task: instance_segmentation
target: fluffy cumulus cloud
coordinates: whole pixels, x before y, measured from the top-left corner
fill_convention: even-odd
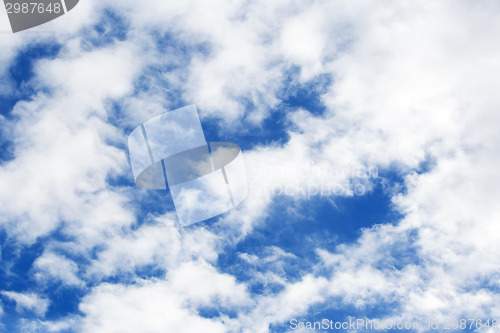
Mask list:
[[[1,328],[8,331],[59,332],[292,332],[290,319],[308,320],[362,318],[400,322],[456,320],[462,318],[495,319],[500,316],[498,289],[500,281],[498,188],[500,99],[496,90],[500,83],[500,6],[494,1],[389,2],[343,1],[102,1],[86,0],[61,18],[25,33],[1,34],[0,80],[0,217],[2,252]],[[207,222],[179,229],[171,197],[165,192],[140,190],[133,182],[127,155],[127,136],[138,124],[164,111],[196,102],[204,127],[214,140],[238,142],[242,146],[251,192],[238,208]]]

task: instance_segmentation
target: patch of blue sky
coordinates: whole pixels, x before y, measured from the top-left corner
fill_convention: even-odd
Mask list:
[[[17,101],[28,97],[37,91],[29,84],[29,80],[34,77],[34,66],[37,61],[43,59],[55,59],[62,47],[60,44],[53,42],[41,42],[37,43],[31,44],[20,50],[8,70],[10,81],[14,88],[13,93],[9,92],[7,96],[0,95],[0,104],[2,112],[5,112],[9,105],[13,106]]]
[[[1,255],[3,265],[0,274],[0,290],[28,293],[33,292],[51,301],[44,318],[48,320],[57,320],[69,315],[80,314],[78,306],[83,296],[88,292],[88,288],[103,282],[99,279],[88,281],[86,286],[78,287],[65,285],[59,279],[51,279],[39,281],[34,277],[35,269],[33,265],[36,259],[40,257],[50,244],[54,252],[75,262],[82,271],[86,268],[92,259],[96,259],[102,248],[97,247],[84,254],[74,253],[63,249],[71,245],[72,239],[62,232],[63,228],[61,227],[48,235],[38,238],[35,243],[29,246],[23,246],[6,236],[3,230],[0,237]],[[4,296],[0,295],[5,313],[2,320],[8,332],[18,332],[19,319],[28,320],[36,320],[37,316],[28,309],[19,314],[13,301]],[[127,280],[127,276],[115,277],[103,281],[118,283]]]
[[[27,46],[19,51],[17,55],[13,60],[8,69],[6,79],[13,89],[6,92],[0,92],[0,114],[9,119],[13,118],[11,113],[16,103],[22,100],[29,100],[33,94],[38,93],[29,82],[34,77],[34,67],[36,62],[42,59],[53,59],[57,57],[61,48],[60,44],[48,42],[42,43],[35,43]]]
[[[0,127],[0,165],[14,158],[14,147],[11,141],[11,138],[9,138],[7,133],[3,133],[2,129]]]
[[[232,319],[236,319],[238,316],[238,311],[242,310],[237,308],[231,307],[223,307],[215,301],[212,305],[208,306],[200,306],[195,309],[198,315],[203,318],[212,319],[219,319],[224,318],[223,321],[227,318]]]
[[[127,35],[129,28],[129,22],[123,17],[111,10],[104,10],[98,20],[96,24],[86,27],[82,32],[81,46],[83,51],[90,51],[93,49],[106,47],[118,41],[124,41],[127,39]]]
[[[243,150],[250,150],[258,146],[276,145],[280,146],[286,144],[290,137],[289,134],[290,129],[289,114],[301,108],[306,110],[315,115],[321,115],[325,112],[326,108],[322,101],[321,97],[332,83],[332,78],[328,75],[319,75],[308,81],[303,83],[299,81],[300,68],[293,67],[285,73],[281,90],[277,96],[281,102],[269,111],[269,115],[263,120],[261,124],[254,124],[245,122],[245,129],[237,131],[222,129],[220,120],[208,118],[203,120],[202,125],[206,135],[212,141],[222,141],[237,142]],[[251,112],[255,107],[254,103],[248,99],[240,99],[239,101],[244,105],[246,112]]]
[[[211,319],[225,317],[223,318],[228,318],[233,319],[238,317],[238,310],[241,310],[233,307],[225,307],[221,306],[215,302],[215,303],[210,306],[202,306],[197,308],[196,310],[199,316],[205,318]]]
[[[5,290],[22,291],[30,288],[33,283],[30,270],[34,261],[43,253],[45,238],[41,238],[33,244],[29,246],[21,246],[10,239],[11,238],[2,237],[1,245],[2,249],[1,256],[3,265],[0,271],[0,290]]]
[[[135,283],[137,280],[137,278],[144,279],[158,278],[160,279],[164,277],[166,273],[166,271],[163,267],[156,264],[146,264],[148,265],[136,266],[133,275],[131,275],[130,283]],[[124,283],[123,282],[123,280],[120,276],[120,282]]]
[[[214,307],[204,306],[206,307],[201,307],[197,309],[198,314],[200,317],[207,318],[217,318],[221,316],[221,313],[218,308]]]
[[[17,102],[24,100],[30,100],[33,95],[37,92],[30,82],[34,75],[34,67],[36,62],[42,59],[53,59],[57,57],[61,48],[60,44],[49,42],[42,42],[29,45],[19,51],[17,55],[13,60],[7,71],[7,80],[13,89],[8,91],[7,93],[0,91],[0,115],[4,116],[6,122],[15,121],[15,116],[13,116],[12,111]],[[0,164],[15,158],[11,138],[8,137],[8,134],[0,129]],[[10,126],[9,123],[3,126]]]
[[[361,234],[361,230],[382,223],[396,223],[401,217],[392,207],[390,195],[378,184],[373,191],[362,196],[346,197],[330,197],[314,196],[307,200],[298,200],[285,196],[276,197],[270,208],[268,217],[263,225],[257,228],[241,242],[234,246],[228,246],[220,255],[218,261],[218,267],[221,271],[234,275],[238,280],[249,283],[253,294],[278,293],[282,289],[276,284],[264,284],[254,280],[255,276],[260,273],[273,272],[289,282],[298,281],[305,275],[311,273],[319,260],[316,250],[320,248],[334,253],[338,245],[343,244],[355,243]],[[268,250],[273,247],[277,247],[295,257],[285,256],[267,264],[257,265],[247,262],[241,258],[241,253],[256,256],[262,259],[268,255]],[[412,256],[412,251],[401,252],[400,256]],[[329,271],[317,270],[319,275],[328,275]],[[273,271],[276,267],[280,267],[278,271]],[[397,258],[393,264],[397,265]]]
[[[59,285],[55,285],[47,290],[45,294],[50,301],[50,304],[44,318],[48,320],[57,321],[69,315],[78,315],[82,313],[79,310],[79,305],[83,297],[89,291],[81,288],[71,287],[67,287]]]
[[[31,292],[35,291],[33,278],[30,271],[33,261],[44,251],[40,241],[27,248],[21,248],[7,244],[4,238],[2,244],[2,269],[0,272],[0,290],[5,290],[17,292]],[[19,318],[18,309],[15,302],[4,295],[0,295],[0,299],[3,307],[4,313],[2,317],[2,323],[5,327],[5,332],[11,332],[20,331],[17,328]],[[28,311],[23,311],[22,318],[27,319],[36,319],[36,315]]]
[[[470,288],[464,288],[464,291],[468,291],[479,290],[483,289],[496,294],[500,293],[500,273],[494,273],[487,275],[485,274],[472,283]]]
[[[206,137],[208,141],[221,142],[236,142],[241,147],[243,151],[250,150],[256,146],[277,145],[283,145],[288,141],[289,137],[287,130],[287,108],[279,107],[271,110],[270,115],[264,119],[262,123],[258,125],[249,123],[245,123],[241,131],[236,131],[231,128],[221,126],[232,126],[223,123],[218,118],[203,118],[202,125]],[[249,111],[253,106],[249,101],[246,107]]]
[[[0,272],[0,290],[5,290],[25,293],[30,292],[39,293],[51,300],[45,317],[48,319],[57,319],[76,312],[81,298],[84,294],[83,289],[64,285],[58,280],[48,280],[39,284],[34,276],[33,264],[37,258],[41,256],[45,249],[49,241],[62,241],[64,237],[58,231],[47,236],[39,238],[32,246],[23,247],[11,242],[7,237],[2,237],[2,258],[3,268]],[[16,310],[15,303],[4,296],[0,296],[4,307],[5,314],[14,318],[16,315]],[[29,318],[30,312],[26,311],[22,318]],[[76,261],[79,265],[84,264],[81,259]]]
[[[321,74],[314,77],[310,80],[304,83],[300,82],[300,68],[296,66],[292,66],[285,74],[282,92],[279,94],[282,96],[282,100],[281,104],[286,105],[292,108],[302,108],[315,115],[321,115],[326,111],[326,107],[322,102],[322,97],[333,83],[333,77],[329,74]]]

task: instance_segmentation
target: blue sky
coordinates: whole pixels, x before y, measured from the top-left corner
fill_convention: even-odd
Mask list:
[[[200,1],[173,3],[85,0],[67,14],[28,33],[0,34],[3,52],[0,58],[0,332],[317,332],[325,330],[292,329],[290,319],[304,321],[366,319],[397,323],[439,321],[441,325],[461,318],[500,319],[498,237],[498,130],[498,56],[499,6],[495,3],[471,4],[467,2],[419,3],[340,2],[218,1],[210,4]],[[142,189],[135,185],[127,151],[127,137],[135,127],[161,113],[196,103],[207,141],[235,142],[242,148],[250,189],[247,199],[235,209],[201,223],[179,229],[172,197],[168,191]],[[339,190],[318,193],[317,186]]]

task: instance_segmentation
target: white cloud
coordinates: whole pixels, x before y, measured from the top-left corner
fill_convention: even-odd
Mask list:
[[[99,252],[96,259],[92,261],[86,272],[87,278],[93,280],[125,273],[134,273],[137,268],[152,266],[164,271],[177,268],[179,264],[199,260],[214,262],[217,258],[216,248],[217,244],[217,237],[204,228],[195,228],[189,231],[180,231],[174,226],[173,216],[162,216],[151,220],[152,225],[144,225],[134,233],[126,235],[115,235],[106,240],[106,248]]]
[[[107,143],[117,141],[121,134],[116,129],[105,122],[104,99],[126,93],[132,79],[135,66],[127,66],[116,58],[126,61],[124,53],[102,52],[87,54],[91,61],[81,56],[72,61],[66,60],[43,61],[37,76],[39,84],[51,82],[55,94],[51,96],[40,93],[30,101],[22,101],[16,104],[12,112],[20,120],[7,123],[12,129],[15,159],[4,164],[0,170],[0,196],[2,216],[0,222],[5,224],[25,242],[32,242],[36,237],[46,234],[58,226],[61,220],[72,221],[72,228],[79,222],[81,236],[96,232],[88,229],[91,224],[102,230],[117,224],[129,223],[132,219],[128,210],[123,208],[124,197],[106,188],[106,177],[123,169],[127,163],[124,152]],[[76,69],[91,75],[80,81],[76,75]],[[129,72],[121,67],[133,68]],[[67,81],[57,81],[65,77]],[[60,67],[53,67],[59,62]]]
[[[78,326],[78,321],[72,318],[65,318],[64,320],[54,321],[45,321],[41,320],[35,321],[30,321],[26,320],[21,323],[19,329],[23,332],[35,333],[36,332],[62,332],[75,331]]]
[[[183,264],[174,272],[167,274],[167,280],[138,280],[134,286],[103,284],[93,290],[82,302],[80,309],[86,316],[83,322],[83,332],[93,332],[97,330],[101,332],[152,332],[171,331],[194,332],[228,332],[220,318],[204,318],[199,315],[199,307],[240,307],[248,304],[249,298],[244,286],[237,284],[234,277],[216,272],[214,268],[201,261]]]
[[[25,293],[9,291],[2,291],[1,294],[8,298],[16,303],[16,311],[22,313],[25,311],[30,311],[34,313],[39,316],[44,316],[47,310],[49,305],[49,301],[40,297],[36,294],[32,293]]]
[[[69,286],[83,286],[83,282],[78,277],[78,268],[76,263],[64,257],[51,252],[46,252],[36,259],[33,265],[36,271],[35,277],[45,282],[59,280]]]
[[[124,42],[115,44],[113,48],[96,49],[86,53],[79,48],[72,50],[71,48],[60,58],[53,60],[42,60],[37,63],[37,80],[46,88],[47,86],[55,90],[56,94],[62,94],[69,93],[77,95],[81,98],[102,102],[107,98],[115,98],[123,96],[131,91],[134,77],[139,73],[143,64],[137,55],[134,44]]]

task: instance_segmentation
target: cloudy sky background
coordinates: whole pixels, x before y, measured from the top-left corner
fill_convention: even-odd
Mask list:
[[[500,196],[499,187],[500,115],[500,4],[495,1],[220,1],[179,1],[83,0],[71,12],[47,24],[22,33],[10,34],[5,10],[0,12],[0,152],[0,322],[5,332],[289,332],[289,320],[372,318],[400,321],[427,321],[450,318],[500,319]],[[127,136],[137,125],[163,112],[196,103],[207,140],[236,142],[242,147],[251,190],[246,201],[236,209],[207,222],[177,229],[172,197],[165,191],[146,191],[135,186],[127,154]],[[345,190],[333,194],[314,193],[317,184],[334,185]]]

